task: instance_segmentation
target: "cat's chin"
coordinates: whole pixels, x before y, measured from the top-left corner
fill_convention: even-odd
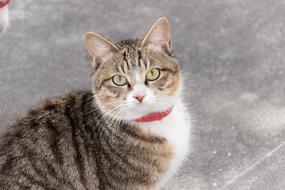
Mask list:
[[[129,103],[124,107],[120,109],[119,114],[115,113],[108,114],[109,117],[115,120],[118,120],[126,122],[133,122],[138,119],[149,114],[159,112],[163,112],[170,108],[174,107],[178,99],[179,101],[179,96],[174,96],[173,97],[169,97],[168,96],[167,101],[145,102],[141,103]],[[97,102],[103,114],[106,113],[111,113],[104,106],[99,103],[101,102]]]
[[[128,108],[119,115],[118,114],[117,119],[122,120],[128,122],[133,122],[137,119],[152,113],[161,112],[163,112],[168,109],[172,107],[173,107],[174,104],[165,104],[167,105],[159,106],[160,107],[152,106],[145,106],[141,105]]]

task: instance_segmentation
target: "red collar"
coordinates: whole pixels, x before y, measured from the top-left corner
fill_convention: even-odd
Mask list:
[[[0,0],[0,8],[2,8],[6,6],[10,1],[11,0]]]
[[[149,122],[161,120],[165,117],[169,115],[173,109],[173,107],[171,107],[166,110],[162,112],[157,112],[151,113],[139,118],[135,119],[136,122]]]

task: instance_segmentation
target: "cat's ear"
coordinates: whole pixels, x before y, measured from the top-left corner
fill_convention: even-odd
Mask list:
[[[168,20],[164,17],[160,18],[154,22],[145,36],[142,42],[141,47],[143,47],[150,44],[156,47],[158,47],[168,51],[171,50],[170,28]]]
[[[85,39],[86,41],[86,46],[90,56],[91,56],[93,64],[98,64],[105,61],[106,60],[111,57],[114,52],[120,49],[117,47],[111,42],[106,39],[100,35],[96,33],[90,32],[89,31],[86,35]]]

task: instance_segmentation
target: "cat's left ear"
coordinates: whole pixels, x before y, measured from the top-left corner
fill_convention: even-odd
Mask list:
[[[164,50],[169,51],[171,50],[171,46],[170,29],[169,23],[166,17],[161,17],[163,18],[160,18],[156,21],[153,24],[145,36],[141,44],[141,47],[143,47],[150,44],[156,47],[161,48]]]

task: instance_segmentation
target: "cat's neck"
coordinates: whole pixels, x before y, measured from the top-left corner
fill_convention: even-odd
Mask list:
[[[176,126],[172,126],[176,123],[176,125],[178,125],[180,121],[187,117],[187,110],[185,105],[183,102],[181,97],[178,97],[174,104],[171,112],[165,117],[160,120],[149,122],[136,122],[136,126],[140,128],[145,131],[150,132],[157,135],[162,135],[164,130],[170,130],[164,128],[173,128]]]

